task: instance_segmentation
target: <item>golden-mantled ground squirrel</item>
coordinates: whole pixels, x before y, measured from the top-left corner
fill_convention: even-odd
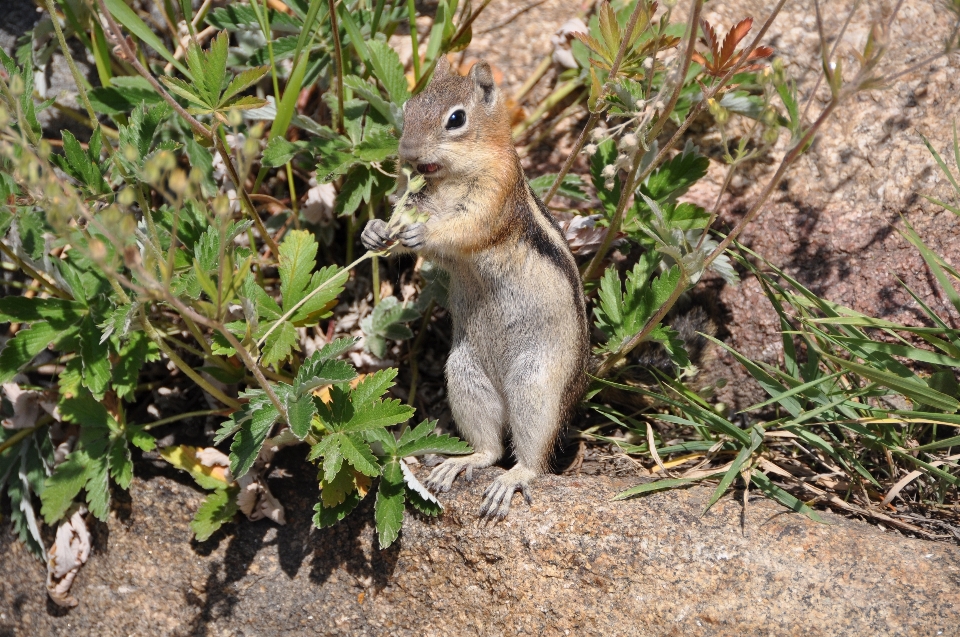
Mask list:
[[[497,478],[486,492],[480,511],[481,518],[504,518],[518,489],[530,503],[529,483],[546,470],[559,433],[573,413],[585,388],[589,341],[585,303],[576,263],[554,218],[530,188],[513,145],[504,99],[486,62],[476,63],[466,77],[457,74],[442,57],[427,89],[406,103],[399,156],[426,178],[426,185],[407,200],[429,218],[404,225],[394,234],[382,219],[368,222],[361,239],[369,250],[382,250],[395,240],[450,272],[449,304],[453,325],[453,343],[446,366],[448,399],[456,425],[476,453],[446,460],[432,472],[427,485],[446,492],[462,471],[470,481],[474,470],[490,466],[503,457],[506,436],[509,432],[517,465]]]

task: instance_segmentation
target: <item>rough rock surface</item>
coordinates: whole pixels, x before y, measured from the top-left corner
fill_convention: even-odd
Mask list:
[[[741,529],[742,504],[728,496],[701,518],[710,491],[703,487],[621,502],[610,502],[610,496],[636,481],[601,477],[551,476],[538,482],[532,507],[518,499],[506,522],[481,528],[475,522],[482,491],[498,469],[490,469],[468,487],[457,487],[445,498],[446,514],[439,522],[408,516],[400,540],[385,551],[375,547],[370,501],[337,528],[310,531],[311,506],[318,496],[307,469],[294,479],[272,480],[274,491],[288,506],[288,525],[244,522],[202,544],[191,542],[188,522],[202,496],[194,489],[164,477],[134,480],[131,509],[94,530],[98,546],[72,588],[81,605],[67,612],[46,601],[42,568],[5,530],[0,543],[0,635],[18,637],[65,635],[129,636],[456,635],[875,635],[955,635],[960,608],[960,548],[900,538],[868,525],[825,514],[829,524],[818,524],[761,499],[750,499]]]

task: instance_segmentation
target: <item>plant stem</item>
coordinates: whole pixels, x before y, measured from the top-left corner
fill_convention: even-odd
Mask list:
[[[419,376],[419,367],[417,358],[435,306],[435,302],[432,298],[426,308],[423,314],[420,330],[415,340],[410,349],[410,353],[409,360],[411,368],[411,381],[407,400],[407,404],[413,406],[416,395],[417,387]]]
[[[59,298],[73,301],[73,297],[68,293],[61,290],[30,266],[24,262],[7,246],[0,241],[0,251],[10,258],[23,272],[41,284],[53,295]]]
[[[372,278],[372,294],[373,304],[375,308],[379,303],[380,295],[379,259],[376,255],[371,258]],[[373,201],[368,203],[368,216],[370,220],[375,219]]]
[[[0,444],[0,454],[2,454],[10,448],[31,435],[41,428],[49,424],[53,420],[51,419],[38,423],[32,427],[26,429],[22,429]]]
[[[595,278],[603,262],[622,223],[627,202],[631,197],[637,184],[643,182],[664,160],[667,154],[680,139],[684,133],[711,99],[726,85],[743,64],[745,64],[750,54],[758,45],[784,4],[786,0],[779,0],[751,44],[743,51],[738,61],[691,109],[683,123],[641,174],[636,176],[642,156],[638,152],[624,185],[614,217],[599,249],[590,262],[583,276],[585,281]],[[688,36],[695,37],[695,30]],[[661,117],[669,116],[666,112]]]
[[[687,46],[683,59],[682,68],[677,76],[677,81],[668,103],[647,136],[648,144],[657,137],[668,120],[670,115],[675,107],[683,87],[692,59],[695,48],[699,18],[704,0],[695,0],[690,17]],[[653,72],[652,66],[651,73],[652,78]]]
[[[70,52],[64,36],[53,4],[53,0],[46,0],[45,4],[55,30],[61,50],[67,62],[77,88],[78,93],[85,108],[88,114],[91,124],[99,125],[96,114],[90,102],[84,87],[84,80],[77,67]],[[114,151],[111,145],[108,143],[104,145],[107,150],[108,155],[112,155]]]
[[[410,27],[410,34],[412,49],[412,59],[414,75],[414,80],[415,84],[419,82],[420,78],[420,58],[418,40],[418,35],[416,23],[416,10],[414,0],[407,0],[407,5]]]
[[[780,182],[786,170],[806,148],[808,144],[818,130],[829,117],[846,94],[832,99],[820,114],[817,120],[811,126],[802,137],[785,156],[781,162],[775,174],[767,184],[755,202],[734,228],[705,259],[704,267],[708,266],[729,247],[732,242],[741,234],[746,225],[753,221],[758,215],[767,199]]]
[[[149,321],[142,306],[140,312],[141,323],[147,336],[156,343],[161,350],[175,366],[192,380],[218,400],[234,409],[239,409],[243,405],[238,401],[228,396],[210,383],[181,359],[167,344],[162,336]]]
[[[575,90],[582,87],[582,85],[579,80],[571,80],[559,86],[546,98],[541,102],[536,110],[522,122],[512,129],[512,137],[516,138],[524,133],[531,127],[548,111],[568,96]]]
[[[220,415],[225,416],[229,415],[229,411],[221,409],[212,409],[208,410],[203,410],[184,413],[161,419],[143,426],[142,429],[148,431],[154,428],[190,418],[210,416],[213,415]]]
[[[582,130],[572,151],[563,164],[554,183],[543,199],[544,204],[548,204],[559,188],[565,176],[572,168],[590,133],[596,125],[602,113],[602,108],[592,114]],[[630,42],[632,34],[642,11],[646,9],[646,4],[644,0],[638,0],[623,32],[625,36],[621,42],[607,79],[607,83],[616,78]]]
[[[546,73],[552,65],[552,55],[548,55],[543,58],[538,66],[520,88],[514,96],[514,101],[519,104]]]
[[[338,107],[337,114],[337,133],[344,134],[344,99],[343,76],[343,64],[342,49],[335,5],[335,0],[328,0],[329,12],[331,23],[332,34],[334,41],[334,55],[336,70],[335,84]]]
[[[238,195],[244,207],[256,226],[264,241],[270,249],[273,254],[278,254],[279,250],[277,244],[267,231],[246,190],[233,164],[232,160],[220,135],[216,134],[216,130],[220,130],[218,125],[213,136],[215,144],[227,171],[236,188]]]

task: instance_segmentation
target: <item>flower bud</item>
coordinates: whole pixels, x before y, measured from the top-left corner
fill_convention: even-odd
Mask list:
[[[228,123],[230,126],[235,128],[241,126],[243,119],[241,114],[238,109],[231,109],[228,113],[227,117]]]
[[[614,165],[606,165],[603,169],[600,175],[606,179],[609,179],[616,175],[616,169]]]
[[[186,191],[189,184],[186,172],[179,168],[174,170],[169,179],[169,186],[171,190],[178,195],[182,195]]]
[[[584,150],[587,155],[591,157],[597,153],[598,148],[596,144],[591,143],[584,146]]]
[[[629,133],[623,136],[620,141],[618,146],[623,151],[632,154],[636,152],[639,146],[638,137],[633,133]]]

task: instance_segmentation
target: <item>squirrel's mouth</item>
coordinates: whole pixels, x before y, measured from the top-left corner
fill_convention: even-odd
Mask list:
[[[436,163],[427,163],[423,164],[417,164],[417,170],[420,174],[425,175],[430,175],[434,174],[440,170],[440,165]]]

